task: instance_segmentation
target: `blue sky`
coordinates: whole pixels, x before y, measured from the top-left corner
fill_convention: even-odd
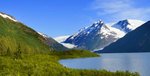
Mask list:
[[[115,22],[119,20],[131,18],[129,19],[138,19],[142,20],[147,21],[150,19],[150,8],[149,1],[147,0],[0,0],[0,11],[3,12],[4,12],[13,16],[18,20],[22,22],[30,27],[34,28],[35,30],[46,34],[52,37],[55,37],[65,35],[70,35],[76,32],[81,28],[87,26],[100,19],[107,23],[111,22]]]

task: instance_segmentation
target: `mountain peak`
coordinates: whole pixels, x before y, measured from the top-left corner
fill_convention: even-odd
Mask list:
[[[122,20],[111,26],[106,25],[102,20],[100,20],[92,24],[91,26],[84,28],[77,33],[73,35],[72,35],[65,40],[64,43],[68,43],[73,44],[77,46],[77,48],[80,48],[90,50],[100,49],[101,47],[101,49],[105,47],[114,42],[120,38],[124,37],[128,32],[130,32],[144,23],[143,21],[130,19],[124,19],[126,20]]]
[[[111,44],[103,49],[104,50],[102,50],[98,52],[109,53],[120,53],[135,52],[150,52],[150,46],[149,48],[150,42],[150,37],[149,39],[150,35],[150,29],[149,31],[150,27],[150,21],[149,21],[145,23],[136,29],[131,32],[130,32],[122,38],[117,41],[116,42]],[[135,38],[137,39],[132,39]]]
[[[95,21],[91,27],[94,27],[92,26],[96,27],[104,25],[104,23],[101,19],[99,20],[96,22]]]
[[[0,12],[0,15],[1,17],[9,19],[15,22],[18,22],[14,17],[9,15],[2,12]]]
[[[130,32],[143,24],[144,24],[144,21],[131,19],[124,19],[126,20],[122,20],[113,25],[112,27],[114,27],[120,30],[125,32],[126,33]]]
[[[130,19],[126,19],[118,22],[123,22],[129,24],[130,24],[131,19],[130,21]]]
[[[73,44],[77,46],[77,48],[80,48],[89,50],[93,50],[101,48],[103,48],[108,45],[112,42],[113,42],[117,39],[123,36],[124,36],[124,32],[121,31],[106,25],[102,20],[100,20],[94,23],[90,26],[87,28],[81,30],[83,31],[80,31],[77,33],[67,38],[64,42],[64,43],[68,43]]]
[[[104,23],[101,19],[99,20],[93,24],[103,24]]]
[[[79,33],[86,34],[87,34],[87,35],[95,31],[97,31],[101,30],[101,28],[105,25],[103,21],[101,20],[98,21],[94,23],[90,26],[87,28],[86,28]]]

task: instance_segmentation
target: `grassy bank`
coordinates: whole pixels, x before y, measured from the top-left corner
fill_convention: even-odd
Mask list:
[[[64,51],[66,52],[62,51],[54,51],[50,52],[50,55],[56,56],[60,58],[58,59],[62,59],[75,58],[79,58],[92,57],[96,57],[101,56],[95,53],[91,53],[90,51],[82,50],[70,49],[72,50]]]
[[[37,54],[27,55],[23,54],[17,55],[15,54],[10,56],[6,55],[4,56],[0,56],[0,76],[139,76],[139,74],[138,73],[124,72],[119,71],[117,72],[111,72],[104,70],[82,70],[72,69],[64,67],[60,64],[59,65],[58,60],[63,58],[64,59],[69,58],[90,57],[88,56],[92,57],[99,56],[90,52],[81,50],[82,51],[71,50],[73,51],[59,52],[51,52],[47,54]]]

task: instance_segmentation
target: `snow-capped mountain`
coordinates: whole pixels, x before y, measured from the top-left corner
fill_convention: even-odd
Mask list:
[[[58,42],[61,43],[65,41],[69,36],[70,38],[70,35],[65,35],[67,36],[61,36],[53,38]]]
[[[69,35],[65,36],[61,36],[54,38],[55,40],[64,46],[70,49],[75,48],[76,48],[76,46],[72,44],[68,43],[64,43],[65,40],[69,37],[71,36]]]
[[[139,20],[128,19],[120,21],[119,22],[111,26],[125,32],[126,33],[130,32],[140,26],[146,22]]]
[[[111,26],[106,25],[103,21],[99,20],[99,21],[94,23],[90,26],[82,29],[77,33],[67,38],[64,42],[64,43],[68,43],[73,44],[77,46],[79,48],[90,50],[93,50],[102,49],[110,44],[114,42],[120,38],[121,38],[129,32],[133,30],[138,27],[144,23],[143,21],[135,20],[124,20],[120,21],[115,24]]]
[[[11,16],[4,13],[0,12],[0,15],[1,17],[9,19],[15,22],[18,22],[15,18]]]
[[[115,41],[119,38],[123,37],[125,34],[125,33],[115,28],[113,28],[109,26],[106,25],[103,21],[99,20],[99,21],[94,23],[90,26],[86,28],[82,29],[77,33],[71,36],[65,41],[63,42],[68,43],[70,43],[75,45],[79,48],[90,50],[93,50],[103,48],[111,43]]]
[[[147,22],[141,26],[131,32],[130,32],[125,36],[122,38],[118,40],[114,43],[113,43],[110,45],[106,47],[102,50],[96,52],[105,53],[122,53],[137,52],[150,52],[150,21]],[[132,39],[135,38],[137,39]]]

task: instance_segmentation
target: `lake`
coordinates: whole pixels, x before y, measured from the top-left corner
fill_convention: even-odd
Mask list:
[[[133,72],[139,72],[141,76],[150,76],[150,53],[107,53],[109,54],[105,53],[107,54],[101,54],[101,57],[87,58],[71,59],[60,60],[59,62],[63,65],[69,68],[84,69],[94,69],[98,70],[101,69],[105,69],[113,72],[118,70],[122,71],[126,71],[127,70]]]

